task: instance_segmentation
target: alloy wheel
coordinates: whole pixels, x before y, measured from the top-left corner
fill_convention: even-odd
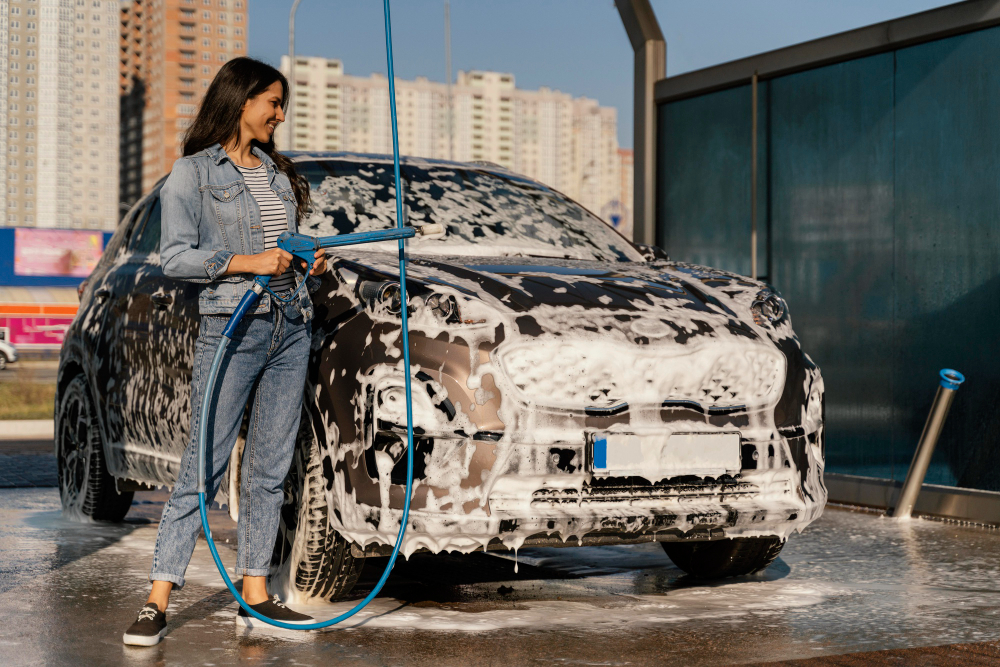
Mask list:
[[[90,407],[85,397],[71,386],[69,394],[65,397],[59,419],[59,431],[57,439],[59,450],[57,454],[59,487],[64,507],[81,510],[85,501],[86,487],[90,464],[91,447],[89,426],[91,422]]]

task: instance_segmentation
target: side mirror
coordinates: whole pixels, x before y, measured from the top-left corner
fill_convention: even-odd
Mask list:
[[[640,244],[634,244],[634,245],[648,262],[663,261],[669,261],[670,258],[666,251],[659,247],[654,245]]]

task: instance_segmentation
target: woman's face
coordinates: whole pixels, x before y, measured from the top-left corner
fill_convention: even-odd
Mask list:
[[[266,143],[270,142],[277,124],[284,121],[284,115],[281,107],[283,90],[280,81],[276,81],[257,96],[250,99],[245,103],[241,117],[242,133],[261,143]]]

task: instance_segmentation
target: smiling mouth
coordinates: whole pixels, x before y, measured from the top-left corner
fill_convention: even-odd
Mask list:
[[[269,122],[265,125],[273,132],[276,128],[277,124],[278,124],[277,121],[272,121],[274,122]]]

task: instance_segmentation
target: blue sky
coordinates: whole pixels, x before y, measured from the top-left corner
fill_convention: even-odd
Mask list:
[[[624,148],[632,145],[632,51],[612,0],[451,0],[453,70],[497,70],[514,74],[518,87],[530,89],[546,86],[579,96],[587,96],[618,109],[619,141]],[[667,42],[667,72],[674,75],[951,3],[939,0],[651,0]],[[381,2],[377,0],[301,0],[296,20],[296,53],[341,59],[348,74],[364,76],[386,70]],[[391,5],[396,76],[408,79],[423,75],[432,80],[444,81],[443,0],[397,0]],[[276,65],[287,49],[287,26],[291,0],[249,0],[249,55]]]

